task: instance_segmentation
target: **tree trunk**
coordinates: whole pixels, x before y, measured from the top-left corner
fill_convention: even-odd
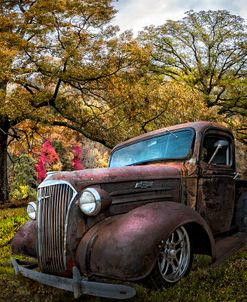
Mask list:
[[[0,204],[5,204],[8,200],[8,186],[7,167],[7,142],[8,138],[9,122],[7,117],[5,116],[0,116]]]

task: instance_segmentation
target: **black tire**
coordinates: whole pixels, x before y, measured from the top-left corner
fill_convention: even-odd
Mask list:
[[[189,273],[192,264],[193,258],[193,252],[192,243],[189,236],[188,232],[184,226],[180,226],[174,231],[170,234],[168,238],[163,240],[159,243],[159,247],[160,251],[157,260],[156,265],[147,280],[146,284],[150,287],[156,289],[167,287],[172,285],[176,283]]]

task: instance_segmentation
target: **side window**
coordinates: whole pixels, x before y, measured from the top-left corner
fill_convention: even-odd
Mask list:
[[[230,140],[224,137],[219,136],[207,135],[204,139],[201,152],[201,160],[209,164],[218,165],[230,166],[232,161],[231,156],[231,151]]]

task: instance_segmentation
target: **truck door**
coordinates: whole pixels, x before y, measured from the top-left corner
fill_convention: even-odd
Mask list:
[[[235,190],[235,163],[233,139],[230,134],[222,132],[210,130],[205,133],[202,139],[200,154],[200,174],[198,182],[198,190],[197,211],[205,218],[214,234],[231,230],[230,229],[234,210]]]

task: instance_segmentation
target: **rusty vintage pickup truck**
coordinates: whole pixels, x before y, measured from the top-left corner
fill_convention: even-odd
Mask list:
[[[212,257],[212,263],[217,263],[247,243],[247,180],[241,180],[236,169],[234,139],[231,131],[219,124],[208,122],[196,122],[178,125],[158,130],[136,137],[116,146],[111,153],[108,168],[82,170],[78,171],[49,173],[44,181],[39,185],[37,202],[28,203],[27,210],[30,220],[19,229],[12,241],[12,252],[33,257],[38,260],[33,265],[24,264],[12,257],[12,262],[15,272],[42,283],[74,292],[75,299],[84,294],[120,299],[131,298],[135,293],[135,289],[129,285],[131,281],[148,281],[157,288],[172,284],[178,281],[189,272],[194,254],[205,254]]]

